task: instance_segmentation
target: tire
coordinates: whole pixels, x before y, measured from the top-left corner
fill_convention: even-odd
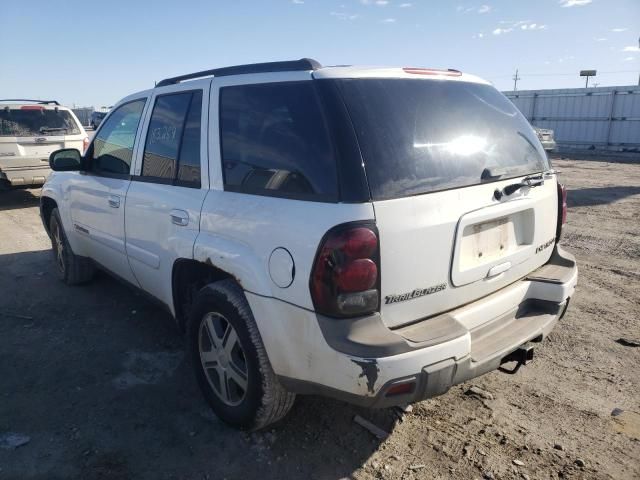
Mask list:
[[[60,217],[58,208],[53,208],[50,219],[50,234],[53,256],[56,266],[58,277],[68,285],[75,285],[85,283],[92,279],[95,270],[93,265],[88,258],[78,256],[74,254],[68,242]]]
[[[197,381],[207,401],[216,415],[230,425],[253,431],[263,428],[283,418],[292,407],[295,399],[295,394],[286,391],[277,380],[269,361],[256,324],[242,289],[232,280],[224,280],[204,286],[196,295],[189,316],[187,334],[189,352]]]

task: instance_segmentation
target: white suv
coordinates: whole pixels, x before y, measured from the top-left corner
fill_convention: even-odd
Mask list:
[[[0,100],[0,187],[33,186],[41,186],[49,174],[49,156],[53,151],[63,148],[84,149],[88,144],[88,136],[73,112],[56,101],[16,99]]]
[[[307,59],[215,69],[164,80],[152,89],[126,97],[105,117],[84,157],[77,150],[61,150],[51,155],[52,174],[42,190],[41,212],[62,280],[72,285],[89,280],[96,265],[154,296],[186,331],[197,380],[215,413],[228,423],[254,430],[284,417],[297,394],[322,394],[364,406],[383,407],[417,401],[444,393],[451,386],[515,361],[515,369],[532,358],[531,343],[542,341],[565,311],[578,279],[575,259],[557,245],[566,213],[566,197],[531,126],[513,104],[487,82],[459,72],[411,68],[321,67],[316,61]]]

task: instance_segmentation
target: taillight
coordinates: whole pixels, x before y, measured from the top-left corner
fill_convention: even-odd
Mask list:
[[[84,155],[86,152],[89,145],[89,138],[87,137],[86,136],[83,140],[83,149],[82,154]]]
[[[375,312],[379,307],[379,251],[377,230],[373,224],[352,223],[335,227],[326,234],[319,248],[312,271],[310,281],[310,290],[315,309],[319,313],[334,317],[349,317]]]
[[[565,186],[558,183],[558,214],[556,236],[556,243],[560,240],[563,225],[567,222],[567,190]]]

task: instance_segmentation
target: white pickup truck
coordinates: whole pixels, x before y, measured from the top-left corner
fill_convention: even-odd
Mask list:
[[[297,394],[320,394],[375,408],[416,402],[446,392],[450,386],[499,368],[514,371],[532,358],[532,345],[543,340],[566,310],[577,281],[576,260],[557,245],[566,217],[566,196],[533,129],[514,106],[489,83],[460,71],[413,68],[322,67],[311,59],[218,68],[163,80],[155,88],[128,96],[110,110],[85,154],[69,148],[51,154],[52,173],[42,190],[41,215],[51,241],[60,277],[70,285],[88,281],[97,266],[155,297],[186,331],[193,367],[203,393],[217,415],[230,424],[250,429],[261,428],[283,417]]]

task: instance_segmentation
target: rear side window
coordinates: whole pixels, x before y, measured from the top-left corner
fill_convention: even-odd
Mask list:
[[[531,127],[514,105],[494,88],[488,85],[463,82],[402,79],[351,79],[338,80],[354,126],[363,155],[366,173],[373,199],[378,200],[395,198],[466,186],[538,172],[549,168],[545,153]]]
[[[199,188],[201,183],[200,174],[200,151],[202,90],[159,96],[156,100],[149,125],[144,152],[141,177],[147,180],[162,183],[166,183]]]
[[[67,110],[57,109],[51,109],[33,105],[29,105],[19,109],[14,109],[6,108],[0,109],[0,136],[21,137],[68,135],[76,135],[81,133],[77,123]]]
[[[320,103],[312,81],[260,84],[227,87],[221,88],[220,99],[221,149],[225,186],[225,190],[254,194],[320,201],[337,201],[337,184],[336,163]]]

